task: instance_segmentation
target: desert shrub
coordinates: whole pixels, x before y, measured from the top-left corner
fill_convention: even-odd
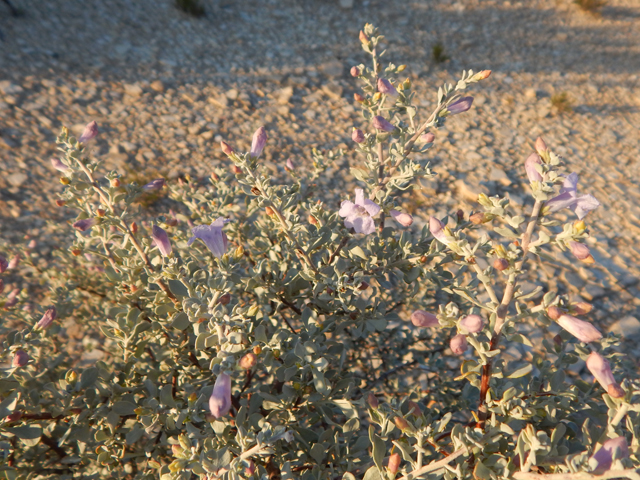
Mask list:
[[[13,291],[3,298],[2,354],[5,364],[0,381],[0,472],[4,478],[271,479],[515,478],[521,480],[638,477],[639,383],[620,353],[618,337],[605,335],[584,318],[592,307],[539,285],[532,291],[522,289],[533,259],[543,261],[556,250],[570,251],[580,262],[594,262],[585,241],[589,233],[583,217],[599,205],[594,196],[577,192],[577,175],[564,171],[561,159],[539,138],[522,168],[533,192],[526,219],[505,198],[480,195],[478,211],[430,219],[422,226],[399,207],[399,195],[431,175],[428,159],[436,129],[473,106],[466,89],[489,76],[490,71],[464,72],[458,82],[438,88],[433,112],[427,115],[415,105],[411,82],[401,77],[404,66],[380,65],[382,37],[368,24],[359,37],[373,67],[355,66],[350,72],[364,85],[355,98],[364,112],[362,126],[352,131],[353,146],[362,161],[350,169],[359,186],[352,192],[341,192],[342,205],[319,202],[317,181],[342,152],[315,152],[308,170],[289,162],[280,167],[289,180],[277,185],[260,157],[272,132],[259,127],[247,153],[222,142],[229,168],[215,168],[207,185],[190,178],[167,186],[162,178],[141,185],[124,182],[115,171],[104,174],[89,151],[98,128],[93,121],[79,139],[63,129],[57,140],[62,157],[53,161],[63,186],[58,205],[76,212],[73,243],[59,249],[46,269],[33,263],[26,247],[17,252],[34,290]],[[147,219],[137,199],[162,189],[183,211]],[[561,209],[571,209],[578,219],[563,224],[553,217]],[[596,382],[570,369],[583,359]],[[17,261],[2,261],[0,270],[15,274]],[[104,356],[91,355],[91,346],[99,346]]]

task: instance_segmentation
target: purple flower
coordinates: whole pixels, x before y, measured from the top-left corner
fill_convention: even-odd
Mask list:
[[[361,130],[354,127],[352,133],[351,137],[354,142],[359,143],[359,144],[364,142],[365,140],[365,136],[363,132]]]
[[[410,214],[397,211],[397,210],[392,209],[390,212],[391,217],[398,223],[403,226],[407,227],[411,226],[413,222],[413,218]]]
[[[7,295],[7,299],[4,306],[7,308],[13,307],[18,301],[17,295],[21,291],[17,288],[15,288]]]
[[[461,113],[468,111],[471,107],[473,102],[473,97],[462,97],[448,106],[447,109],[447,113],[453,115]]]
[[[296,169],[296,165],[291,158],[288,158],[286,162],[285,163],[285,168],[290,171],[294,171]]]
[[[164,178],[160,178],[152,181],[148,183],[141,188],[147,192],[152,192],[161,190],[164,186],[165,182]]]
[[[541,165],[542,161],[540,157],[537,153],[531,153],[525,161],[525,168],[528,178],[530,182],[536,181],[541,182],[543,179],[542,175],[539,173],[535,166],[537,165]]]
[[[575,212],[579,219],[585,218],[589,211],[595,210],[600,204],[591,194],[577,195],[578,174],[572,173],[565,178],[560,194],[548,201],[545,206],[549,212],[555,212],[564,208],[569,208]]]
[[[172,248],[167,234],[165,230],[158,226],[154,225],[152,229],[152,237],[155,245],[156,245],[163,256],[168,256],[172,253]]]
[[[429,229],[432,235],[438,240],[444,244],[447,245],[451,243],[452,238],[445,229],[445,225],[441,221],[434,217],[430,217],[429,222]]]
[[[411,321],[414,326],[419,327],[425,328],[432,327],[438,327],[439,323],[437,318],[434,314],[427,312],[423,310],[415,310],[411,315]]]
[[[453,353],[457,355],[461,355],[465,353],[468,347],[468,343],[465,336],[461,334],[456,334],[450,341],[450,347]]]
[[[579,260],[585,263],[590,264],[594,263],[595,261],[590,253],[589,248],[585,245],[581,243],[573,241],[569,241],[569,246],[571,253]]]
[[[360,76],[361,73],[358,67],[354,66],[350,68],[350,73],[353,77],[357,77]]]
[[[606,440],[598,451],[593,455],[589,461],[590,466],[594,469],[592,473],[599,475],[610,469],[614,460],[625,458],[629,457],[629,451],[626,437],[620,436],[615,438]]]
[[[472,314],[463,318],[459,323],[460,326],[463,327],[463,331],[470,333],[477,333],[481,331],[483,327],[484,323],[483,319],[478,315]]]
[[[51,158],[51,163],[53,167],[59,171],[65,171],[69,169],[69,167],[62,162],[59,158]]]
[[[557,323],[563,328],[574,336],[583,343],[587,343],[601,339],[603,335],[591,324],[570,315],[564,314],[557,319]]]
[[[209,225],[199,225],[192,229],[193,236],[189,239],[188,243],[189,247],[197,238],[201,239],[210,250],[217,258],[221,258],[226,252],[228,244],[227,236],[222,229],[227,220],[222,217],[218,217],[214,222]]]
[[[398,93],[396,89],[388,80],[383,78],[379,78],[377,84],[378,91],[383,94],[388,95],[392,97],[398,96]]]
[[[72,227],[82,232],[83,232],[89,229],[93,226],[96,225],[96,219],[94,218],[89,218],[85,219],[82,219],[77,221],[72,224]]]
[[[362,189],[357,188],[355,191],[355,204],[347,200],[343,201],[338,214],[345,219],[344,224],[346,228],[354,228],[357,233],[369,234],[375,232],[375,225],[372,217],[378,214],[381,209],[377,204],[370,200],[364,198],[364,194]]]
[[[424,143],[431,143],[435,140],[435,136],[433,133],[429,132],[426,133],[420,136],[420,141]]]
[[[20,254],[15,254],[9,262],[7,268],[10,269],[16,269],[19,264],[20,258]]]
[[[42,317],[36,325],[36,328],[46,329],[52,324],[55,319],[57,315],[56,308],[53,306],[47,309]]]
[[[1,256],[0,257],[0,273],[3,273],[8,267],[8,262],[5,257]]]
[[[98,133],[98,127],[96,122],[92,120],[85,128],[81,136],[78,141],[82,143],[86,143],[96,137]]]
[[[588,369],[602,387],[612,396],[616,398],[620,398],[624,396],[625,392],[615,380],[612,373],[609,361],[605,358],[596,352],[592,352],[588,357],[586,361],[586,365]]]
[[[396,128],[382,116],[376,116],[374,117],[373,118],[373,125],[377,130],[381,130],[387,132],[393,132]]]
[[[260,156],[265,146],[267,141],[267,137],[266,133],[265,128],[261,126],[261,127],[256,130],[253,136],[250,154],[252,157],[257,158]]]
[[[28,362],[29,361],[29,357],[27,353],[22,350],[17,350],[19,351],[16,351],[12,360],[12,367],[16,368],[25,366]]]
[[[209,408],[211,413],[215,418],[219,418],[227,414],[231,407],[231,380],[228,374],[222,373],[217,377],[209,402]]]

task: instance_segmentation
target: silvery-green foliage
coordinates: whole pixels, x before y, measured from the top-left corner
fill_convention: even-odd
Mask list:
[[[491,72],[465,72],[457,82],[439,87],[432,113],[415,106],[411,82],[400,78],[404,66],[380,66],[382,36],[369,24],[360,35],[364,50],[371,55],[372,69],[362,64],[351,71],[362,83],[362,137],[355,147],[361,160],[350,169],[368,199],[380,207],[372,234],[355,233],[338,204],[322,202],[316,182],[343,152],[312,152],[311,170],[287,164],[287,182],[276,183],[260,158],[265,139],[254,140],[253,155],[222,145],[232,168],[215,168],[208,184],[189,178],[167,185],[175,212],[149,219],[137,201],[163,183],[127,184],[114,172],[104,173],[88,142],[80,143],[64,128],[57,140],[61,155],[61,204],[76,211],[75,240],[46,266],[31,261],[28,248],[21,249],[23,274],[34,287],[4,299],[2,331],[4,366],[0,383],[0,470],[2,478],[276,479],[511,478],[531,479],[553,473],[595,472],[592,454],[609,438],[625,436],[630,446],[630,458],[614,459],[612,467],[631,479],[638,465],[640,385],[620,351],[618,338],[609,334],[598,342],[580,343],[556,325],[551,311],[584,316],[586,307],[541,285],[527,292],[520,285],[534,254],[542,260],[588,237],[584,221],[561,225],[545,207],[564,180],[561,159],[542,147],[527,219],[504,198],[479,196],[479,211],[469,217],[451,212],[436,240],[427,226],[395,224],[403,191],[418,187],[417,179],[432,176],[427,159],[434,138],[428,134],[472,105],[461,93]],[[596,350],[608,358],[624,394],[609,394],[571,368]],[[208,408],[215,381],[224,374],[231,377],[230,409],[221,402],[215,418]],[[417,328],[409,319],[415,309],[438,315],[439,328]],[[214,250],[200,237],[191,243],[192,228],[217,222],[224,227],[210,227]],[[470,313],[482,316],[485,327],[473,334],[459,324]],[[172,249],[159,249],[152,236],[153,224],[166,232]],[[50,304],[56,307],[57,316],[47,329],[36,325]],[[453,354],[449,341],[458,333],[470,348],[463,354]],[[83,341],[70,345],[69,326],[83,330]],[[28,355],[26,366],[11,365],[19,349]],[[354,204],[348,215],[370,215]],[[342,200],[354,201],[354,192],[342,192]],[[91,355],[92,345],[105,355]]]

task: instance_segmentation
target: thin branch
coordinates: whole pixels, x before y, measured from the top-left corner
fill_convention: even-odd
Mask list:
[[[341,241],[337,248],[335,250],[330,256],[329,260],[324,264],[327,265],[331,265],[335,259],[339,254],[343,247],[347,244],[350,237],[349,235],[346,235]]]
[[[465,447],[457,450],[450,455],[438,461],[433,462],[418,469],[417,469],[402,477],[398,480],[413,480],[419,478],[419,477],[439,470],[443,468],[454,460],[461,456],[468,451]],[[528,480],[527,478],[522,480]],[[640,480],[639,478],[634,480]]]

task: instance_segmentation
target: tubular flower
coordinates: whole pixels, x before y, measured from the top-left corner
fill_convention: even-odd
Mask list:
[[[481,331],[483,327],[484,323],[483,319],[478,315],[472,314],[463,318],[459,323],[460,326],[469,333],[477,333]]]
[[[234,153],[234,149],[227,143],[223,141],[220,142],[222,152],[226,155],[229,156],[233,154]]]
[[[609,394],[615,398],[620,398],[624,396],[624,392],[613,376],[609,361],[605,358],[596,352],[592,352],[586,360],[586,366],[598,382]]]
[[[530,182],[537,181],[539,182],[543,180],[542,176],[535,167],[537,165],[541,165],[542,161],[540,157],[537,153],[531,153],[525,161],[525,168],[528,178]]]
[[[450,347],[453,353],[457,355],[461,355],[465,353],[468,347],[468,342],[467,344],[466,335],[458,334],[453,337],[450,342]]]
[[[81,143],[85,143],[91,140],[97,136],[98,132],[97,122],[93,121],[87,124],[81,136],[78,140]]]
[[[56,307],[52,306],[47,309],[42,317],[36,325],[36,328],[46,329],[52,324],[55,319],[57,315]]]
[[[89,218],[85,219],[79,220],[72,224],[72,227],[78,230],[79,231],[83,232],[89,229],[95,225],[96,225],[96,219],[94,218]]]
[[[265,146],[267,141],[266,129],[262,126],[256,130],[253,136],[250,154],[252,157],[257,158],[260,156]]]
[[[69,169],[69,167],[62,162],[59,158],[51,158],[51,163],[53,167],[59,171],[65,171]]]
[[[209,402],[209,408],[211,413],[215,418],[219,418],[227,414],[231,407],[231,380],[228,374],[222,373],[217,377]]]
[[[162,190],[161,189],[164,187],[165,183],[164,177],[159,179],[156,179],[148,183],[142,187],[144,191],[151,192]]]
[[[569,241],[569,246],[571,253],[579,260],[585,263],[589,264],[593,264],[595,261],[592,256],[588,247],[581,243],[573,241]]]
[[[437,240],[446,245],[450,244],[453,238],[447,233],[445,225],[441,221],[434,217],[430,217],[429,222],[429,229],[431,233]]]
[[[357,143],[363,143],[365,140],[365,136],[363,132],[361,130],[354,127],[351,136],[352,140]]]
[[[388,95],[392,97],[398,96],[398,93],[396,89],[388,80],[383,78],[379,78],[377,84],[378,91],[383,94]]]
[[[373,126],[378,130],[384,131],[387,132],[392,132],[396,129],[395,128],[392,124],[383,117],[381,116],[377,116],[373,117]]]
[[[296,169],[296,165],[292,159],[290,158],[288,158],[285,163],[285,169],[289,171],[293,171]]]
[[[393,208],[390,212],[391,217],[398,223],[403,226],[407,227],[411,226],[413,222],[413,218],[410,214],[406,213],[400,212],[394,209]]]
[[[199,225],[192,229],[193,236],[188,240],[188,247],[198,238],[201,239],[210,250],[217,258],[221,258],[226,252],[228,244],[227,236],[222,229],[227,220],[222,217],[218,217],[214,222],[209,225]]]
[[[435,140],[435,136],[433,133],[429,132],[423,134],[419,137],[421,142],[426,143],[431,143]]]
[[[249,370],[254,367],[257,363],[257,356],[252,352],[250,352],[246,354],[239,360],[238,364],[242,369]]]
[[[587,343],[601,339],[603,335],[591,324],[570,315],[564,314],[557,319],[557,323],[583,343]]]
[[[613,460],[625,458],[629,457],[629,451],[626,437],[620,436],[605,441],[600,449],[593,455],[589,461],[590,466],[593,468],[593,473],[600,475],[611,468]]]
[[[473,97],[462,97],[448,106],[446,110],[448,114],[454,115],[468,111],[471,107],[473,102]]]
[[[559,194],[547,202],[545,206],[549,212],[555,212],[564,208],[569,208],[575,212],[579,219],[583,218],[591,211],[596,209],[600,204],[595,197],[589,194],[577,195],[578,174],[572,173],[565,178]]]
[[[165,230],[158,226],[154,225],[152,229],[152,236],[154,244],[156,245],[163,256],[169,256],[172,251],[172,247],[167,234]]]
[[[28,364],[29,358],[28,354],[22,350],[17,350],[19,351],[16,351],[12,360],[12,367],[16,368],[18,367],[22,367]]]
[[[439,323],[437,318],[434,314],[427,312],[423,310],[415,310],[411,315],[411,321],[414,326],[419,327],[425,328],[430,327],[438,327]]]
[[[357,233],[369,234],[375,232],[375,225],[372,217],[378,214],[381,209],[377,204],[370,200],[365,198],[362,189],[357,188],[355,191],[355,203],[347,200],[343,201],[338,214],[345,219],[344,224],[346,228],[354,228]]]
[[[16,269],[20,262],[20,254],[15,254],[9,262],[7,268],[10,269]]]

